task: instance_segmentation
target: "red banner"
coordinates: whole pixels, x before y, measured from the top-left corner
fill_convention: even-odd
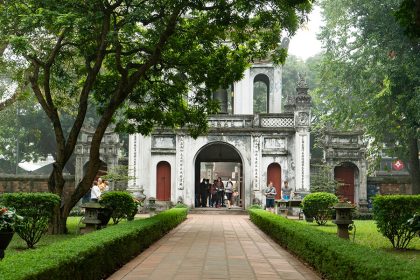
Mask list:
[[[399,171],[403,169],[404,169],[405,166],[404,165],[403,161],[399,160],[396,160],[396,161],[392,163],[392,166],[394,170]]]

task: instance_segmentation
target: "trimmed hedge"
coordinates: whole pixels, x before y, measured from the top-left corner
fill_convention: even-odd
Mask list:
[[[113,226],[68,240],[52,244],[46,247],[17,254],[5,258],[0,264],[0,275],[2,280],[26,280],[35,279],[39,280],[58,279],[69,279],[73,280],[80,279],[86,280],[95,279],[104,279],[150,245],[186,219],[187,209],[178,208],[165,211],[151,218]]]
[[[326,278],[330,280],[355,279],[365,280],[366,279],[391,280],[395,279],[416,280],[420,274],[420,264],[401,260],[382,252],[359,245],[332,235],[327,234],[318,230],[270,213],[262,210],[249,210],[250,220],[283,247],[287,249],[293,253],[313,267]]]
[[[420,195],[387,195],[381,196],[379,195],[374,197],[373,204],[373,213],[379,230],[392,244],[394,248],[406,248],[412,239],[416,236],[416,232],[412,231],[407,222],[415,213],[420,211]]]

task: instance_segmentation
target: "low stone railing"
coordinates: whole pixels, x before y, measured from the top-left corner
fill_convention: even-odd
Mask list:
[[[241,129],[248,128],[294,128],[294,115],[282,113],[283,114],[271,114],[249,115],[213,115],[208,118],[209,127],[214,129],[225,128]]]

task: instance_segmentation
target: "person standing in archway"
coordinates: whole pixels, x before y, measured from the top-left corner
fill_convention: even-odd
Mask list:
[[[217,187],[216,186],[217,180],[214,180],[213,183],[210,188],[211,198],[211,202],[210,206],[213,207],[217,207],[218,195]]]
[[[233,184],[231,180],[231,178],[229,178],[227,183],[226,184],[225,188],[225,192],[228,210],[229,209],[231,208],[231,202],[233,190]]]
[[[215,186],[216,184],[217,194],[217,207],[224,207],[224,185],[222,181],[221,177],[218,177]]]
[[[207,188],[206,179],[204,178],[203,177],[202,181],[199,186],[199,190],[200,200],[201,207],[207,207]]]

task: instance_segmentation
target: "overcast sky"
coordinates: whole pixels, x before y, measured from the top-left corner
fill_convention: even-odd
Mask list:
[[[288,53],[299,57],[305,60],[309,57],[313,56],[321,51],[321,42],[317,40],[316,35],[320,30],[320,27],[322,23],[320,9],[318,6],[314,6],[313,11],[309,15],[309,21],[306,25],[299,29],[295,36],[291,38]]]

